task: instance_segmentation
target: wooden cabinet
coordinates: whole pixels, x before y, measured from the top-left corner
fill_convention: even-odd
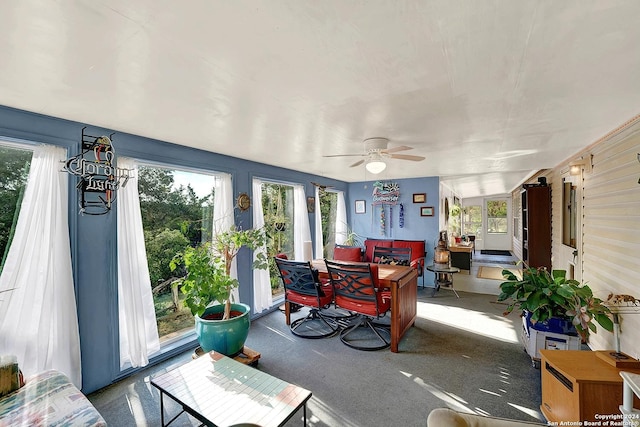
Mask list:
[[[541,411],[549,422],[578,422],[603,420],[602,415],[615,415],[620,414],[619,405],[623,404],[623,380],[619,374],[620,370],[600,359],[595,351],[549,350],[541,350],[541,368],[542,398]],[[625,369],[625,371],[640,373],[640,371]]]
[[[522,258],[528,267],[546,267],[551,272],[551,189],[549,186],[536,184],[537,185],[524,185],[521,193],[522,219]]]

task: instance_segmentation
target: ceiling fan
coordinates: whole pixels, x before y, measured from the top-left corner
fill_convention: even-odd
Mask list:
[[[342,157],[355,156],[366,157],[350,165],[350,167],[356,167],[366,162],[365,168],[371,173],[376,174],[381,172],[386,168],[386,164],[383,158],[390,158],[414,161],[422,161],[426,157],[412,155],[400,154],[394,154],[400,151],[404,151],[412,149],[412,147],[402,146],[388,148],[389,139],[378,137],[370,138],[363,140],[364,144],[365,152],[360,154],[351,154],[327,155],[322,157]]]

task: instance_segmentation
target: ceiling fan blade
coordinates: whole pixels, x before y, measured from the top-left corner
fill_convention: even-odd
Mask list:
[[[425,159],[425,157],[412,155],[394,154],[392,154],[388,156],[388,157],[396,159],[408,160],[415,161],[421,161]]]
[[[364,164],[364,159],[362,160],[360,160],[350,165],[350,167],[355,167],[361,165],[363,162]]]
[[[399,147],[388,148],[390,149],[381,150],[382,152],[387,153],[392,153],[400,151],[404,151],[413,149],[413,147],[405,146],[397,146]]]

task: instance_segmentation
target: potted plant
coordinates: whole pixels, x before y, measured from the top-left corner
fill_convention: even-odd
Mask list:
[[[566,270],[554,270],[550,273],[545,267],[523,269],[522,278],[517,277],[512,271],[504,269],[502,273],[507,280],[500,285],[501,292],[498,297],[498,301],[512,300],[503,315],[507,315],[517,307],[525,313],[534,328],[546,327],[556,319],[568,321],[584,341],[588,339],[590,332],[597,332],[595,321],[608,331],[613,331],[613,323],[610,317],[610,311],[601,299],[594,296],[590,287],[575,280],[566,278]]]
[[[241,230],[233,226],[230,230],[217,234],[212,242],[193,247],[189,247],[182,253],[176,255],[170,264],[172,271],[182,265],[187,274],[176,282],[176,286],[181,286],[181,291],[186,297],[184,303],[194,315],[196,332],[202,350],[206,352],[214,350],[229,356],[233,356],[241,352],[248,333],[250,322],[249,316],[250,307],[245,304],[232,302],[232,291],[239,286],[238,280],[230,276],[231,263],[242,247],[254,250],[264,245],[265,235],[262,229]],[[267,269],[267,259],[264,253],[258,252],[252,266],[255,269]]]
[[[545,267],[524,269],[520,278],[506,268],[502,273],[506,280],[500,286],[501,292],[497,301],[511,300],[503,315],[509,315],[516,307],[522,311],[523,323],[522,339],[527,352],[531,357],[535,367],[540,357],[538,348],[546,348],[548,336],[555,349],[579,349],[581,342],[586,342],[591,332],[597,332],[595,322],[608,331],[614,331],[609,309],[602,300],[594,296],[590,287],[575,280],[566,278],[566,272],[562,270],[554,270],[550,273]],[[564,341],[559,339],[560,334],[567,336]]]

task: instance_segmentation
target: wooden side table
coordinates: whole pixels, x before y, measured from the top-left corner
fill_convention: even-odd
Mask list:
[[[540,409],[549,422],[576,422],[612,420],[621,421],[621,418],[603,418],[606,417],[621,417],[620,406],[623,402],[623,381],[618,369],[600,359],[595,351],[565,350],[540,350],[541,360],[542,404]],[[640,374],[640,370],[631,370],[624,370]]]

